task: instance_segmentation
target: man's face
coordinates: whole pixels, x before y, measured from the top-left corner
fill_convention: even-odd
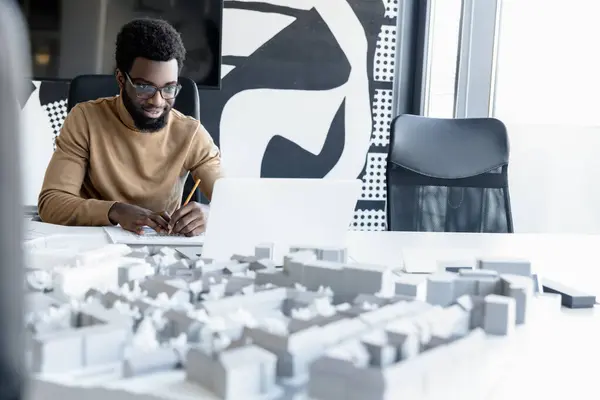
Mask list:
[[[153,132],[160,130],[167,124],[169,112],[175,103],[175,96],[178,92],[177,86],[178,76],[178,65],[176,59],[165,62],[153,61],[139,57],[135,60],[130,72],[117,71],[117,80],[122,91],[123,103],[131,116],[136,127],[142,131]]]

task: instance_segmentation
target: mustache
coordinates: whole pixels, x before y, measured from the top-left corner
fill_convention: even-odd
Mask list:
[[[151,112],[160,111],[166,111],[167,107],[141,107],[143,110]]]

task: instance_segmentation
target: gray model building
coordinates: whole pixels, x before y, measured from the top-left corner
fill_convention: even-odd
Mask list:
[[[118,274],[105,274],[102,289],[90,287],[82,298],[72,299],[39,292],[28,294],[27,330],[32,371],[41,379],[47,374],[64,373],[117,364],[123,379],[183,369],[187,383],[200,386],[222,399],[232,400],[290,398],[309,395],[313,399],[378,399],[423,398],[427,380],[451,383],[448,370],[456,371],[461,362],[484,352],[488,338],[508,336],[527,321],[528,306],[534,293],[530,264],[523,261],[479,260],[474,267],[459,267],[428,275],[402,274],[388,267],[348,263],[346,249],[318,249],[296,246],[284,259],[283,268],[277,268],[272,261],[273,244],[258,245],[253,256],[236,255],[226,262],[203,259],[183,260],[172,250],[106,248],[112,256],[123,254],[123,263],[117,266]],[[78,257],[78,262],[102,259],[102,250]],[[55,274],[71,274],[72,270],[64,267]]]
[[[281,390],[276,385],[276,356],[264,349],[255,345],[246,345],[248,346],[230,348],[218,353],[209,354],[197,348],[192,348],[187,352],[186,367],[187,379],[204,386],[224,400],[249,399],[276,399],[281,394]]]
[[[315,291],[322,287],[328,287],[333,292],[337,302],[351,301],[359,293],[373,294],[382,290],[386,284],[393,284],[391,277],[393,273],[392,269],[384,266],[365,266],[358,264],[346,264],[338,262],[321,260],[316,257],[321,252],[304,249],[291,253],[285,257],[282,271],[262,270],[257,271],[256,280],[258,284],[269,283],[278,286],[293,286],[297,284],[304,286],[308,290]]]
[[[54,372],[68,372],[110,363],[119,363],[124,357],[126,346],[130,339],[132,331],[132,324],[130,320],[111,309],[107,309],[98,303],[83,304],[79,309],[66,305],[57,313],[52,313],[51,308],[46,315],[32,323],[31,327],[34,333],[30,343],[31,347],[31,371],[35,373]]]

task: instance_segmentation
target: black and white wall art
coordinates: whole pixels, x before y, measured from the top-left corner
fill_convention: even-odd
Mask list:
[[[233,176],[311,178],[360,178],[363,182],[363,189],[355,214],[353,228],[364,230],[385,230],[385,164],[392,110],[395,49],[398,0],[283,0],[243,1],[225,0],[223,18],[222,90],[201,90],[201,120],[221,149],[226,173]],[[53,151],[54,140],[66,115],[66,100],[69,82],[33,81],[28,98],[20,99],[26,128],[23,144],[28,155],[25,167],[25,199],[28,204],[36,204],[46,165]]]

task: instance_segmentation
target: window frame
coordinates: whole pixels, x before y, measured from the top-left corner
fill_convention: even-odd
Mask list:
[[[478,118],[492,116],[494,110],[495,88],[497,65],[496,59],[497,55],[502,0],[463,0],[463,8],[461,14],[461,26],[460,30],[454,118]]]

